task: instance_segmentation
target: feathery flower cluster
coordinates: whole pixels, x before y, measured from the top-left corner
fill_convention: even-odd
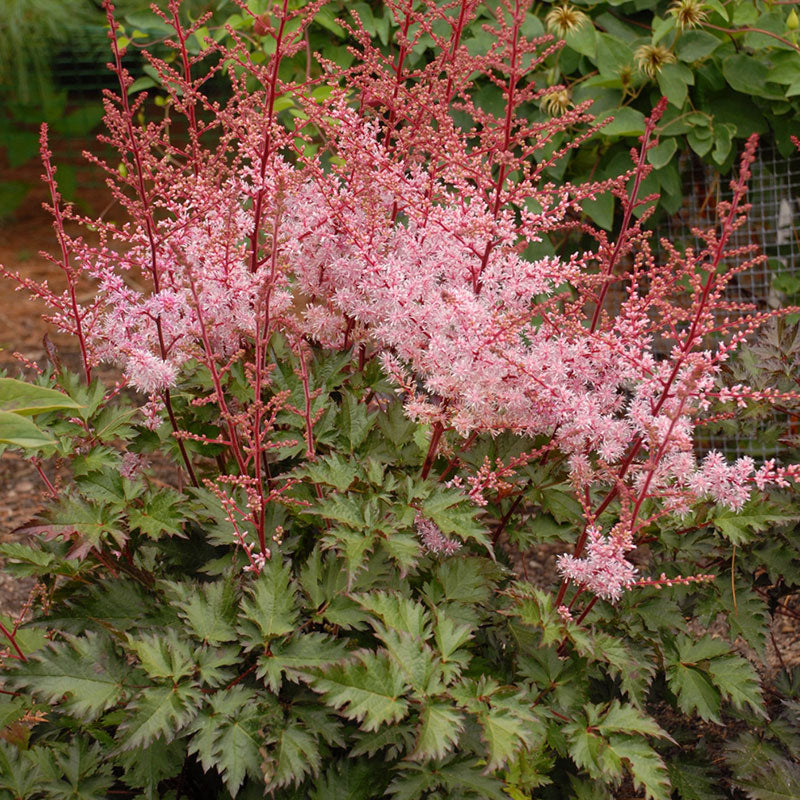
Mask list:
[[[628,532],[622,526],[618,526],[606,538],[596,526],[590,525],[587,530],[586,552],[582,559],[569,555],[561,555],[558,559],[558,571],[567,579],[573,581],[602,598],[613,601],[618,600],[624,591],[636,582],[636,570],[625,555],[635,546]]]
[[[432,521],[418,513],[415,517],[415,524],[417,532],[427,551],[439,555],[452,555],[460,549],[461,545],[458,541],[449,539],[445,537],[440,528]]]

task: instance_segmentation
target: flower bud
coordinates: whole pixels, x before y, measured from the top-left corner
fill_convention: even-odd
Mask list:
[[[800,25],[800,19],[796,10],[792,9],[786,20],[786,26],[787,30],[793,31],[797,30]]]
[[[270,30],[270,20],[268,14],[263,14],[260,16],[256,17],[253,29],[255,34],[259,36],[265,36],[269,34]]]

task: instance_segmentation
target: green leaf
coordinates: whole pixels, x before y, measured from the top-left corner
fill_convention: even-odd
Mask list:
[[[652,33],[651,44],[656,45],[662,39],[670,33],[675,30],[675,17],[669,13],[665,18],[657,16],[653,16],[652,27]]]
[[[715,685],[716,681],[710,673],[711,665],[715,660],[728,655],[730,651],[729,646],[724,642],[707,635],[695,641],[685,636],[680,636],[676,643],[676,649],[667,661],[667,679],[670,690],[677,696],[679,708],[689,715],[695,711],[702,719],[718,722],[721,702],[721,693]],[[723,668],[723,684],[727,671]],[[727,685],[722,690],[729,694]],[[742,673],[742,677],[746,677],[746,673]]]
[[[123,544],[127,536],[118,525],[119,513],[105,507],[73,497],[63,497],[58,505],[47,511],[47,523],[27,528],[32,533],[42,533],[51,538],[62,535],[67,539],[77,538],[77,543],[69,553],[69,557],[81,558],[93,548],[101,545],[104,534],[110,534],[117,544]]]
[[[47,792],[46,796],[55,800],[105,800],[115,781],[111,766],[98,744],[91,745],[83,738],[77,738],[66,744],[62,744],[39,751],[39,762],[42,768],[41,783],[38,788]]]
[[[597,45],[596,40],[596,32],[591,20],[587,19],[584,23],[577,28],[567,32],[565,39],[567,46],[576,52],[593,59],[595,57]]]
[[[397,631],[404,632],[418,639],[426,639],[430,633],[430,614],[424,605],[398,593],[382,591],[353,595],[353,597],[362,607],[381,619],[387,626]]]
[[[667,671],[667,678],[670,689],[677,697],[680,709],[686,714],[690,714],[696,711],[702,719],[719,723],[720,699],[720,693],[712,684],[707,672],[682,664],[676,664],[669,667]]]
[[[128,644],[138,657],[144,670],[150,678],[170,679],[177,682],[182,678],[191,675],[194,671],[194,661],[187,641],[178,639],[178,632],[174,629],[170,629],[165,634],[161,632],[136,638],[128,635]]]
[[[655,169],[660,169],[667,165],[672,159],[677,149],[677,141],[675,137],[669,137],[660,142],[657,146],[649,150],[647,155],[648,161],[652,164]]]
[[[754,533],[761,532],[769,528],[772,524],[788,522],[797,518],[793,515],[780,514],[770,506],[759,500],[753,500],[746,503],[740,512],[724,509],[714,516],[711,521],[716,529],[734,544],[740,545],[752,541]]]
[[[710,772],[709,768],[704,765],[691,763],[680,759],[671,758],[667,764],[671,784],[681,800],[722,800],[722,795],[717,791],[721,783],[721,776]]]
[[[781,749],[773,742],[763,736],[745,732],[726,746],[725,759],[734,777],[733,784],[744,791],[751,800],[786,800],[800,796],[800,769],[795,761],[789,761]]]
[[[605,736],[615,733],[625,733],[629,734],[636,733],[647,736],[653,736],[663,738],[671,738],[656,722],[653,718],[646,715],[634,706],[621,704],[618,700],[613,700],[605,715],[595,726],[598,731]]]
[[[342,429],[346,435],[352,452],[361,446],[375,423],[377,415],[368,413],[367,406],[354,395],[349,393],[344,395],[341,409]]]
[[[459,710],[442,701],[428,700],[420,713],[420,722],[417,741],[414,751],[410,757],[420,760],[433,759],[442,759],[455,748],[464,725],[464,716]]]
[[[324,696],[325,702],[338,710],[347,718],[360,722],[362,730],[375,731],[383,723],[397,722],[407,714],[408,704],[402,696],[406,690],[406,684],[400,671],[386,654],[364,652],[357,655],[357,660],[342,665],[338,664],[325,669],[312,682],[312,687]]]
[[[710,129],[703,127],[694,127],[687,133],[687,140],[691,148],[701,157],[706,155],[711,149],[713,145],[713,136]]]
[[[64,710],[85,720],[94,720],[104,711],[119,701],[123,695],[130,668],[117,654],[108,637],[89,632],[80,638],[65,635],[65,640],[33,655],[28,661],[20,665],[9,677],[9,684],[16,688],[26,688],[35,695],[60,704]]]
[[[56,441],[41,430],[30,420],[16,413],[5,411],[0,411],[0,444],[15,446],[25,449],[38,449],[56,444]]]
[[[318,777],[314,786],[310,788],[309,800],[372,800],[385,786],[381,776],[377,774],[373,764],[365,760],[355,760],[352,755],[345,761],[337,761]]]
[[[575,523],[583,519],[583,512],[580,504],[573,493],[557,486],[547,488],[541,492],[541,506],[559,523]]]
[[[179,615],[185,620],[194,634],[200,641],[213,645],[234,641],[238,638],[235,627],[236,599],[236,592],[233,582],[226,580],[219,580],[199,585],[193,582],[166,583],[165,588],[172,598]]]
[[[603,125],[600,131],[601,135],[608,137],[623,137],[638,136],[644,134],[645,124],[645,118],[643,114],[635,109],[626,106],[615,109],[610,113],[606,113],[599,118],[598,123],[608,119],[613,119],[607,124]]]
[[[766,65],[752,56],[741,53],[730,56],[723,61],[722,66],[723,74],[729,85],[735,90],[747,95],[758,94],[766,82],[769,69]]]
[[[725,618],[729,626],[732,637],[740,636],[763,658],[765,653],[767,634],[769,629],[770,619],[766,601],[754,591],[747,581],[737,581],[735,603],[729,580],[719,581],[722,588],[722,603],[725,610]]]
[[[718,38],[714,35],[704,30],[689,30],[683,32],[677,43],[676,48],[677,55],[680,60],[685,62],[692,63],[703,59],[708,56],[722,44],[722,40]]]
[[[316,504],[314,512],[328,519],[347,525],[356,530],[360,531],[367,527],[364,519],[362,505],[355,499],[348,495],[335,494]]]
[[[514,757],[516,753],[533,742],[533,729],[532,725],[535,720],[532,714],[528,714],[526,719],[514,714],[503,708],[493,708],[477,717],[483,731],[483,736],[489,748],[489,757],[487,769],[491,770],[498,769]]]
[[[263,765],[268,790],[292,784],[299,785],[307,775],[318,775],[322,760],[318,744],[315,738],[297,724],[289,724],[281,729],[276,748],[271,754],[272,758]]]
[[[184,741],[174,741],[168,744],[158,740],[153,744],[147,747],[132,749],[121,753],[116,757],[122,769],[122,779],[127,786],[142,789],[146,800],[160,800],[161,795],[158,791],[158,784],[178,775],[181,770],[186,746]]]
[[[181,506],[182,496],[173,489],[165,488],[147,497],[143,507],[130,509],[128,515],[130,527],[138,529],[145,535],[155,540],[163,534],[172,535],[181,535],[186,511]]]
[[[56,410],[69,409],[73,410],[82,408],[79,404],[62,392],[50,388],[38,386],[10,378],[0,378],[0,410],[22,415],[32,415]]]
[[[17,798],[27,798],[37,796],[42,778],[40,765],[33,751],[20,749],[15,745],[0,739],[0,790],[4,790],[0,796],[5,800],[13,800]]]
[[[746,704],[755,712],[763,714],[760,682],[752,664],[741,656],[732,654],[727,656],[711,659],[708,664],[708,671],[713,682],[724,696],[728,697],[736,708],[741,708]]]
[[[614,198],[612,194],[608,193],[604,193],[593,199],[589,198],[584,199],[581,203],[582,210],[588,215],[590,219],[598,225],[606,230],[610,230],[613,224],[614,210]]]
[[[259,748],[263,746],[263,734],[259,731],[264,721],[255,694],[240,685],[210,696],[208,707],[204,708],[191,725],[190,730],[192,736],[188,748],[189,754],[196,754],[205,771],[217,770],[231,795],[235,796],[247,774],[258,780],[261,776],[261,757]]]
[[[290,680],[296,681],[309,678],[311,670],[326,667],[345,658],[349,654],[345,642],[321,632],[294,635],[288,643],[276,642],[271,645],[269,653],[260,657],[257,677],[266,679],[266,683],[275,694],[280,690],[282,676],[284,672]]]
[[[242,619],[239,628],[247,640],[254,644],[263,644],[272,638],[292,632],[297,626],[298,613],[295,601],[295,591],[288,566],[284,566],[275,554],[250,588],[248,598],[242,604]],[[258,632],[253,630],[254,625]]]
[[[682,109],[688,94],[688,86],[694,84],[694,77],[690,69],[683,64],[676,63],[664,65],[659,72],[657,77],[659,88],[673,106]]]
[[[609,741],[615,754],[627,764],[635,786],[642,789],[649,800],[669,800],[672,792],[667,770],[663,760],[654,749],[642,740],[619,736],[615,736]]]
[[[714,127],[715,141],[715,145],[712,154],[712,158],[714,162],[720,165],[725,163],[731,151],[733,138],[736,132],[736,128],[729,124],[719,124]]]
[[[422,504],[421,512],[426,517],[434,522],[444,534],[454,533],[462,539],[472,539],[483,546],[491,552],[491,544],[485,528],[476,521],[476,510],[459,491],[437,488],[433,494]]]
[[[128,714],[119,729],[120,739],[119,745],[122,750],[150,746],[158,737],[169,743],[176,738],[182,731],[196,716],[203,697],[198,689],[186,683],[175,685],[171,684],[150,687],[141,692],[128,707]]]

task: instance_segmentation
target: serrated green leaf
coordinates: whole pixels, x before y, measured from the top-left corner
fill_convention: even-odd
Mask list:
[[[656,722],[653,718],[648,716],[634,706],[621,704],[618,700],[614,700],[609,706],[607,711],[595,727],[603,735],[607,737],[614,733],[626,733],[630,734],[637,733],[642,735],[663,738],[671,738]]]
[[[333,486],[341,493],[346,492],[356,478],[359,471],[357,465],[345,460],[336,454],[332,454],[304,467],[305,474],[316,484],[325,484]]]
[[[476,521],[476,509],[472,504],[468,503],[462,494],[454,490],[444,490],[438,489],[422,503],[421,513],[426,517],[434,522],[445,535],[454,533],[462,539],[471,539],[482,545],[491,553],[492,547],[485,528]]]
[[[316,775],[319,771],[322,759],[316,739],[298,725],[290,723],[282,729],[270,759],[262,766],[268,789],[278,788],[292,784],[299,785],[307,775]]]
[[[276,555],[270,560],[249,589],[249,597],[243,601],[239,629],[250,642],[261,644],[275,637],[292,632],[297,626],[298,613],[295,601],[295,591],[288,566],[284,566]]]
[[[86,720],[96,719],[104,711],[120,700],[123,695],[130,668],[117,654],[108,637],[90,632],[79,638],[66,635],[65,640],[35,654],[26,662],[20,665],[9,677],[9,685],[18,688],[26,688],[35,695],[55,703],[60,701],[64,710]]]
[[[713,685],[707,673],[694,667],[678,663],[669,666],[667,670],[667,680],[671,691],[676,695],[680,709],[687,714],[691,714],[696,711],[701,718],[719,723],[720,699],[720,693]]]
[[[324,669],[312,682],[312,687],[324,696],[325,702],[340,711],[346,718],[358,721],[364,731],[375,731],[382,723],[397,722],[407,714],[408,703],[402,696],[406,690],[406,683],[401,672],[385,653],[359,653],[356,660],[343,665],[337,664]]]
[[[721,776],[710,772],[710,768],[705,766],[671,758],[667,763],[670,781],[680,800],[721,800],[722,796],[717,790],[721,783]]]
[[[34,797],[42,779],[41,767],[34,752],[27,750],[23,750],[12,744],[0,739],[0,790],[4,790],[5,799]],[[5,793],[10,791],[10,795]]]
[[[75,738],[67,744],[62,744],[39,751],[39,762],[41,766],[41,782],[38,787],[40,791],[44,790],[47,797],[56,800],[106,800],[109,791],[115,782],[112,767],[98,744],[91,745],[83,738]]]
[[[155,634],[136,637],[128,636],[128,645],[138,657],[145,672],[152,678],[170,679],[177,682],[182,678],[191,675],[194,670],[194,664],[187,640],[179,640],[176,630],[167,630],[166,635],[160,632]]]
[[[534,739],[533,726],[536,720],[529,711],[524,716],[504,708],[493,707],[488,711],[478,715],[478,721],[482,729],[482,735],[489,748],[487,769],[492,770],[497,769],[506,764],[517,752],[533,743]]]
[[[739,513],[729,510],[722,510],[713,517],[712,521],[715,528],[734,544],[744,544],[752,540],[755,533],[764,531],[773,524],[791,521],[797,517],[776,512],[767,505],[751,500]]]
[[[611,746],[616,755],[626,763],[633,779],[634,786],[642,789],[649,800],[669,800],[672,792],[667,770],[663,760],[654,749],[643,740],[620,736],[613,736],[610,741]]]
[[[322,668],[344,659],[349,654],[345,642],[320,632],[312,632],[293,636],[289,642],[276,642],[270,648],[270,652],[260,657],[257,677],[266,679],[267,684],[273,692],[277,693],[280,689],[282,676],[284,672],[290,680],[296,681],[310,677],[310,670]]]
[[[182,619],[186,621],[194,634],[200,641],[213,645],[234,641],[238,638],[235,627],[236,599],[236,591],[232,582],[227,580],[219,580],[203,584],[187,583],[167,583],[165,586],[174,599],[173,603]]]
[[[425,639],[430,635],[430,614],[424,605],[398,593],[381,591],[364,594],[356,594],[352,597],[365,609],[381,619],[388,627],[398,631],[405,632],[416,638]]]
[[[367,527],[363,516],[362,503],[351,497],[336,494],[316,504],[314,512],[327,519],[347,525],[356,530],[360,531]]]
[[[309,800],[371,800],[377,792],[381,792],[384,785],[383,777],[377,774],[373,764],[365,760],[356,760],[351,757],[344,761],[340,761],[331,766],[321,775],[317,779],[310,791]]]
[[[735,707],[740,708],[746,705],[758,713],[763,714],[760,682],[752,664],[741,656],[733,654],[713,659],[708,662],[708,671],[713,682],[724,696],[728,697]]]
[[[260,748],[264,742],[263,736],[259,731],[263,722],[258,706],[256,695],[250,690],[237,686],[210,696],[208,707],[203,709],[191,725],[190,731],[192,735],[188,749],[189,754],[196,754],[205,771],[217,770],[231,794],[235,796],[247,774],[258,780],[261,776],[261,761]]]
[[[374,424],[377,415],[368,413],[367,406],[354,395],[349,393],[344,395],[341,410],[342,425],[343,431],[347,436],[351,452],[356,450],[362,445]]]
[[[159,491],[147,497],[142,508],[132,507],[127,514],[131,528],[139,529],[143,534],[155,540],[163,534],[172,535],[180,535],[186,518],[186,510],[181,507],[181,495],[174,490],[166,488]]]
[[[128,715],[119,728],[120,738],[119,746],[123,750],[150,746],[157,738],[170,743],[195,718],[202,700],[202,695],[198,689],[186,683],[175,685],[167,685],[153,686],[142,691],[131,703],[128,708]]]
[[[159,800],[158,784],[176,776],[181,772],[185,750],[185,743],[179,740],[168,744],[158,741],[148,747],[136,748],[120,753],[117,758],[123,771],[122,779],[127,786],[141,790],[146,800]]]
[[[444,702],[433,700],[428,700],[420,713],[420,720],[416,745],[411,757],[418,760],[435,759],[442,759],[455,748],[464,725],[464,716],[459,710]]]

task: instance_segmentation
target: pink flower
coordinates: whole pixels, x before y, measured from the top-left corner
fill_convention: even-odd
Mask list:
[[[460,542],[446,538],[438,526],[430,520],[418,513],[415,517],[415,523],[419,536],[428,552],[441,555],[451,555],[456,552],[461,548]]]
[[[558,569],[564,578],[579,584],[600,597],[613,602],[619,599],[623,591],[635,582],[637,569],[625,558],[625,553],[634,548],[628,535],[618,530],[613,531],[609,537],[605,537],[595,526],[589,526],[587,534],[587,542],[585,556],[581,558],[576,558],[570,555],[561,555],[558,560]]]
[[[143,455],[131,452],[126,452],[123,456],[120,468],[120,474],[124,477],[131,480],[135,479],[142,470],[147,469],[150,465],[149,460]]]
[[[126,371],[128,379],[132,386],[147,394],[154,394],[174,385],[177,373],[174,366],[151,353],[139,350],[134,352],[127,358]]]

